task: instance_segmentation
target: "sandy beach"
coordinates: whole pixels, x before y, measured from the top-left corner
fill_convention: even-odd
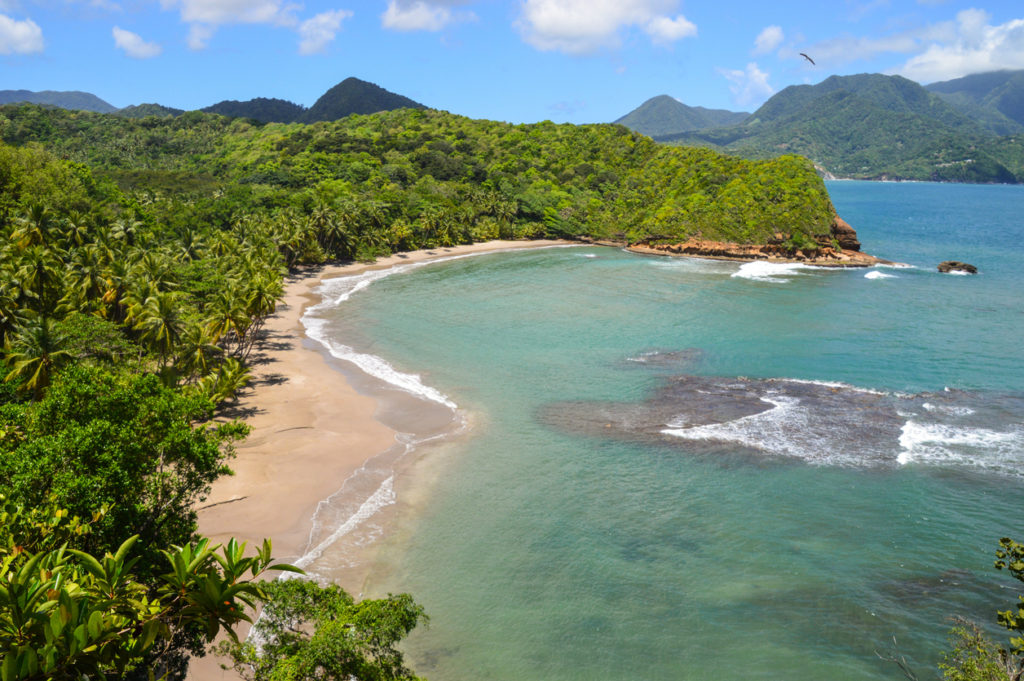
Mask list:
[[[270,537],[276,559],[293,562],[304,553],[318,503],[338,490],[367,460],[394,445],[396,433],[376,420],[377,400],[354,390],[342,373],[332,368],[326,350],[306,336],[300,319],[307,305],[320,301],[314,290],[326,279],[456,255],[569,244],[561,241],[493,241],[477,244],[396,254],[373,262],[312,268],[288,278],[275,315],[266,322],[264,339],[254,352],[253,381],[228,414],[243,419],[252,429],[248,438],[236,446],[236,456],[229,464],[236,474],[216,481],[208,498],[199,505],[199,532],[221,543],[232,537],[255,545]],[[238,678],[232,673],[222,672],[210,657],[193,662],[190,679]],[[341,585],[351,590],[358,585]]]

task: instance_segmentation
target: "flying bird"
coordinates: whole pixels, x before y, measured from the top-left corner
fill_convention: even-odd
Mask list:
[[[803,53],[798,53],[802,56],[809,61],[812,65],[816,65],[816,64],[813,59],[810,58],[807,54]]]

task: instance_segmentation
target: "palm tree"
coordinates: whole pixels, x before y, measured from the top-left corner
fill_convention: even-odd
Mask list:
[[[25,213],[15,218],[15,228],[11,235],[12,239],[22,247],[38,245],[45,246],[55,240],[58,223],[57,218],[51,209],[40,204],[32,204]]]
[[[149,296],[135,315],[135,328],[141,332],[142,340],[159,354],[162,367],[166,366],[167,360],[176,348],[184,328],[184,323],[181,317],[181,310],[178,300],[178,294],[171,292],[158,292]]]
[[[179,349],[175,363],[175,367],[181,375],[190,379],[207,374],[210,370],[210,364],[213,357],[223,353],[222,349],[216,345],[210,331],[202,325],[197,323],[192,323],[185,326],[181,333]]]
[[[56,333],[47,317],[39,317],[16,330],[8,340],[5,349],[6,361],[11,368],[4,381],[25,378],[25,387],[32,390],[34,399],[38,400],[48,385],[55,370],[72,358],[71,353],[63,349],[65,338]]]

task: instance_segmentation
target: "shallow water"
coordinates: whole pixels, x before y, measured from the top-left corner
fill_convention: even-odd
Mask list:
[[[331,346],[333,354],[378,376],[367,380],[406,435],[397,449],[378,459],[317,525],[321,537],[344,536],[310,569],[328,577],[389,525],[365,592],[411,591],[433,619],[407,646],[416,670],[434,679],[898,678],[899,671],[874,653],[891,651],[893,638],[924,679],[932,674],[954,613],[987,622],[1016,599],[1011,582],[990,567],[999,536],[1024,536],[1018,501],[1024,488],[1024,368],[1016,356],[1024,330],[1022,188],[834,182],[828,186],[840,214],[856,228],[866,251],[912,267],[846,271],[639,256],[605,248],[563,248],[477,256],[328,284],[324,305],[307,315],[311,335]],[[946,258],[972,262],[982,273],[974,277],[939,275],[933,267]],[[432,417],[413,419],[414,403],[426,405]]]

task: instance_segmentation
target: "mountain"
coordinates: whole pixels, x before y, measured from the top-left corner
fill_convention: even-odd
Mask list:
[[[306,111],[305,107],[286,100],[263,97],[245,101],[226,100],[202,109],[203,112],[219,114],[232,117],[248,118],[263,122],[273,122],[290,123],[299,121]]]
[[[791,86],[777,93],[741,124],[671,136],[672,143],[705,145],[753,158],[765,158],[787,153],[806,155],[827,173],[842,177],[869,179],[904,179],[1008,183],[1024,181],[1024,139],[1000,138],[932,92],[903,77],[873,74],[833,76],[816,85]]]
[[[406,97],[390,92],[372,83],[366,82],[353,77],[349,77],[329,90],[315,102],[313,106],[302,116],[301,121],[307,123],[337,120],[352,114],[368,114],[384,111],[407,108],[424,109],[428,107]]]
[[[83,110],[101,113],[112,113],[118,109],[114,106],[90,93],[75,91],[44,91],[36,92],[25,90],[2,90],[0,94],[0,105],[18,103],[29,103],[53,106],[70,110]]]
[[[1024,132],[1024,70],[1011,71],[1007,70],[971,75],[948,81],[933,83],[926,86],[927,90],[936,94],[949,104],[966,115],[978,121],[997,134],[1007,135]]]
[[[661,95],[648,100],[629,113],[614,122],[656,139],[663,136],[672,135],[690,131],[737,124],[749,117],[749,113],[689,106],[667,95]]]
[[[143,103],[145,104],[127,106],[114,112],[116,115],[129,118],[145,118],[150,116],[154,116],[160,118],[175,117],[184,113],[184,110],[167,107],[154,103]]]
[[[423,109],[427,107],[406,97],[392,93],[374,84],[350,77],[325,92],[309,109],[286,100],[269,98],[258,98],[246,101],[227,100],[201,109],[207,113],[214,113],[232,117],[247,118],[262,122],[303,123],[338,120],[352,114],[368,114],[382,111],[406,108]]]

